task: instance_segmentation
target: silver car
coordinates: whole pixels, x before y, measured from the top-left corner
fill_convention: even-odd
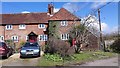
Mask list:
[[[22,46],[20,52],[20,58],[27,57],[39,56],[38,57],[40,56],[40,47],[38,43],[37,42],[33,43],[27,42],[28,43],[24,43],[26,44]]]

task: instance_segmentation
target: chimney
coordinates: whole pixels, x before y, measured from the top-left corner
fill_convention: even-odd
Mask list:
[[[53,12],[54,8],[53,4],[48,4],[48,12],[51,16],[54,12],[54,10]]]

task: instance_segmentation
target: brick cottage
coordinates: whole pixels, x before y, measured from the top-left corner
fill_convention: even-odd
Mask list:
[[[81,19],[80,19],[76,16],[74,15],[64,8],[61,8],[58,12],[54,13],[53,10],[54,10],[54,6],[52,4],[48,4],[48,12],[32,13],[25,13],[9,14],[1,14],[0,18],[1,16],[2,18],[1,17],[0,30],[0,40],[13,40],[18,46],[22,41],[26,41],[28,40],[28,36],[27,35],[31,32],[33,32],[38,35],[38,38],[37,38],[40,45],[45,45],[45,43],[48,39],[48,30],[49,26],[52,22],[50,21],[55,21],[59,23],[59,28],[58,30],[60,34],[60,36],[59,36],[61,40],[68,40],[69,38],[69,30],[73,27],[71,26],[80,25],[80,23]],[[93,35],[91,37],[95,38],[94,39],[94,44],[92,44],[92,47],[97,48],[98,48],[97,37]]]

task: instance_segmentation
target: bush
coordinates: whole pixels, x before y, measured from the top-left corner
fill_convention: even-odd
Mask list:
[[[111,48],[113,52],[120,53],[120,38],[116,40],[110,47]]]
[[[5,41],[9,46],[13,46],[14,44],[15,43],[11,40],[5,40]]]
[[[51,54],[45,54],[44,57],[46,60],[52,61],[56,62],[63,61],[63,58],[61,57],[57,54],[49,55]]]
[[[45,53],[56,54],[58,54],[62,57],[69,56],[73,54],[74,52],[74,48],[69,46],[71,45],[67,42],[57,39],[53,38],[49,38],[48,44],[45,49]]]
[[[20,42],[20,46],[22,46],[26,43],[23,41],[22,41]]]
[[[19,45],[15,45],[16,47],[16,52],[20,52],[20,48],[25,44],[25,41],[20,41]]]

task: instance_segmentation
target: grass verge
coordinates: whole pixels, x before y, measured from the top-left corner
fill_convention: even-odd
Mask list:
[[[60,55],[53,55],[47,54],[41,57],[37,65],[38,66],[63,66],[78,65],[83,64],[83,63],[96,60],[110,58],[118,55],[116,53],[106,52],[97,51],[95,52],[91,52],[85,51],[87,52],[83,52],[79,54],[75,54],[69,57],[64,58],[64,59],[59,56]]]

